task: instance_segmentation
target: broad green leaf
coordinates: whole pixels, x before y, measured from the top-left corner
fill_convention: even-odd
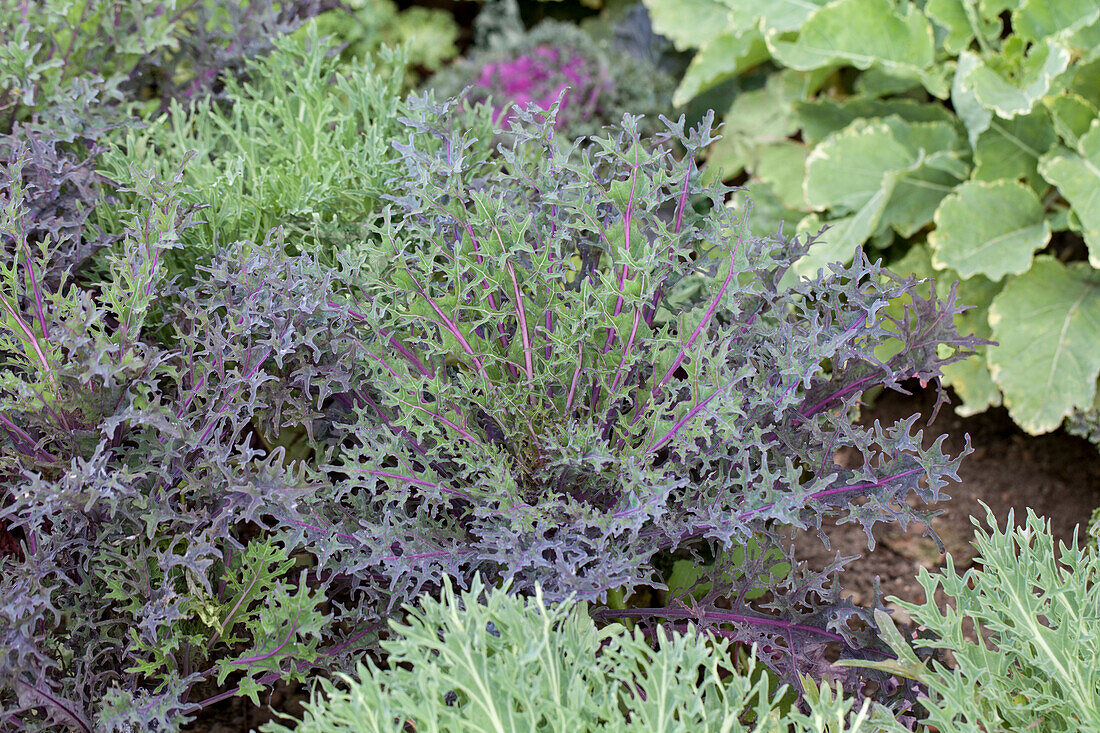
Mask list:
[[[1016,9],[1021,4],[1023,0],[979,0],[977,7],[981,18],[988,21],[997,20],[1004,11],[1011,11]]]
[[[701,48],[714,39],[728,32],[736,30],[730,8],[727,4],[716,0],[643,0],[644,5],[648,9],[653,29],[673,42],[676,50],[683,51]]]
[[[921,85],[920,81],[916,79],[894,76],[878,67],[873,66],[857,76],[854,84],[855,94],[861,97],[869,99],[879,99],[884,97],[899,96],[920,89]]]
[[[1050,150],[1056,141],[1053,125],[1045,109],[1040,108],[1027,115],[1019,115],[1009,120],[998,118],[991,120],[990,127],[979,135],[974,149],[975,179],[989,181],[1004,179],[1024,179],[1036,190],[1045,190],[1046,184],[1038,174],[1037,167],[1039,158]]]
[[[949,54],[957,54],[961,51],[967,49],[975,36],[974,30],[968,18],[962,0],[928,0],[925,10],[935,27],[937,41]]]
[[[829,0],[732,0],[733,14],[738,28],[760,27],[764,31],[788,32],[800,29],[808,18],[820,7],[826,5]]]
[[[803,181],[805,177],[806,160],[809,154],[808,148],[800,143],[786,140],[763,148],[758,153],[757,164],[753,167],[753,172],[757,178],[769,184],[777,196],[787,207],[804,211],[809,208],[803,193]]]
[[[894,76],[919,79],[933,95],[944,99],[948,92],[946,83],[934,68],[935,48],[931,23],[915,5],[906,4],[904,10],[897,9],[890,0],[836,0],[811,14],[798,33],[781,34],[772,30],[765,35],[769,50],[778,62],[795,69],[808,70],[840,63],[851,65],[864,70],[876,65]]]
[[[1064,43],[1077,57],[1078,63],[1091,63],[1100,58],[1100,20],[1064,36]]]
[[[755,168],[759,148],[785,139],[797,131],[797,123],[793,116],[791,91],[785,81],[785,72],[770,75],[765,87],[739,94],[727,113],[720,132],[722,138],[712,146],[708,159],[709,166],[722,168],[724,176],[727,180],[737,175],[745,168]]]
[[[1089,406],[1095,396],[1100,364],[1100,273],[1084,263],[1063,264],[1054,257],[1044,255],[1035,258],[1032,268],[1025,274],[1011,279],[991,303],[990,315],[993,337],[1000,344],[989,348],[988,357],[993,378],[1003,392],[1004,402],[1015,422],[1032,435],[1054,431],[1074,409]]]
[[[988,366],[986,346],[978,346],[976,356],[944,366],[943,371],[945,384],[951,386],[963,402],[955,407],[956,414],[966,417],[1000,405],[1002,400],[1000,388],[994,383]],[[960,302],[974,307],[956,316],[955,322],[961,335],[972,334],[981,338],[990,338],[989,307],[993,299],[1002,290],[1002,285],[980,275],[959,281],[957,293]],[[957,273],[948,271],[938,275],[937,287],[942,297],[957,278]]]
[[[1064,143],[1072,147],[1077,146],[1081,137],[1086,134],[1093,120],[1100,116],[1100,110],[1093,104],[1085,98],[1074,92],[1067,91],[1060,95],[1044,98],[1044,103],[1050,115],[1055,130]]]
[[[754,29],[742,32],[727,32],[708,41],[692,59],[673,97],[673,104],[677,106],[683,105],[699,94],[717,84],[767,60],[768,54],[760,33]]]
[[[967,173],[967,168],[954,151],[958,137],[953,127],[946,122],[909,123],[896,116],[881,120],[855,122],[844,130],[831,136],[817,146],[806,161],[805,200],[815,209],[833,209],[842,214],[851,213],[855,216],[843,218],[838,226],[844,231],[843,240],[863,235],[861,243],[883,225],[891,225],[904,236],[910,236],[930,222],[938,204]]]
[[[886,174],[910,167],[914,163],[912,153],[896,139],[893,129],[883,121],[864,121],[860,120],[827,138],[811,152],[806,162],[805,197],[808,204],[815,209],[835,208],[847,212],[854,212],[863,208],[871,199],[880,198],[883,206],[887,198],[882,195]]]
[[[966,181],[944,200],[935,214],[936,229],[929,235],[929,243],[933,250],[933,263],[937,269],[951,268],[964,277],[983,275],[994,281],[1000,280],[1007,274],[1018,274],[1028,271],[1034,253],[1046,246],[1051,234],[1050,223],[1046,221],[1041,201],[1030,188],[1016,181],[1003,180],[995,182]]]
[[[1013,35],[1004,45],[1001,55],[985,59],[968,73],[966,81],[972,88],[979,102],[1000,117],[1008,118],[1029,112],[1039,100],[1051,90],[1054,79],[1067,69],[1070,59],[1070,53],[1065,47],[1050,39],[1043,43],[1033,44],[1025,53],[1023,40]]]
[[[934,215],[941,202],[957,185],[965,175],[946,171],[937,163],[943,160],[957,160],[947,151],[922,159],[918,165],[897,175],[896,184],[882,215],[882,222],[891,226],[902,237],[909,238],[933,221]]]
[[[1051,226],[1052,232],[1056,232],[1065,231],[1071,229],[1071,225],[1070,218],[1072,210],[1067,206],[1059,204],[1052,204],[1051,209],[1046,212],[1046,218]]]
[[[851,215],[824,222],[817,213],[808,214],[798,225],[797,234],[816,234],[823,225],[829,228],[810,248],[806,255],[799,259],[783,277],[781,285],[791,284],[799,277],[812,277],[819,270],[834,262],[847,263],[851,261],[856,248],[865,242],[875,233],[892,186],[892,180],[882,190],[859,211]]]
[[[1094,0],[1025,0],[1012,14],[1012,27],[1015,34],[1022,38],[1033,41],[1038,41],[1068,31],[1072,32],[1091,24],[1100,18],[1100,5]]]
[[[954,124],[942,121],[912,122],[891,115],[882,121],[893,131],[895,138],[907,148],[914,159],[920,155],[931,156],[937,153],[960,150],[960,140]]]
[[[969,79],[969,74],[981,65],[981,57],[968,51],[964,51],[958,56],[956,71],[952,81],[951,102],[956,113],[966,126],[970,143],[973,148],[979,135],[989,127],[993,115],[979,100]]]
[[[802,130],[803,141],[810,145],[815,145],[829,135],[846,127],[857,119],[896,116],[908,122],[950,122],[955,118],[943,105],[923,103],[908,99],[894,99],[882,100],[854,97],[840,102],[825,96],[812,100],[794,103],[794,110]]]
[[[924,10],[935,25],[943,29],[943,38],[937,33],[937,39],[946,52],[954,55],[966,50],[974,39],[977,31],[986,39],[996,39],[999,35],[1002,23],[997,19],[985,19],[973,18],[978,24],[973,24],[964,0],[929,0]]]
[[[1067,80],[1068,85],[1067,91],[1075,93],[1089,102],[1092,106],[1100,108],[1100,59],[1086,63],[1079,61],[1072,66],[1062,78]]]
[[[1049,181],[1056,186],[1073,208],[1082,225],[1084,237],[1089,249],[1089,262],[1100,269],[1100,120],[1095,120],[1087,133],[1080,138],[1076,153],[1064,148],[1053,151],[1040,160],[1039,171]]]

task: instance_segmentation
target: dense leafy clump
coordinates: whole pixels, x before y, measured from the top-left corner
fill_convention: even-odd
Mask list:
[[[295,730],[310,733],[329,731],[399,731],[405,720],[435,730],[751,730],[901,733],[914,729],[884,707],[866,700],[859,706],[818,681],[803,680],[807,713],[782,703],[782,692],[765,688],[753,655],[741,660],[725,639],[658,629],[656,649],[639,633],[615,624],[596,629],[580,603],[547,604],[537,590],[533,599],[509,597],[500,590],[485,591],[477,578],[466,593],[456,594],[447,583],[440,600],[425,600],[403,623],[392,623],[393,637],[382,644],[388,655],[386,665],[361,664],[354,679],[341,675],[339,686],[324,680]],[[1100,578],[1100,551],[1096,546],[1056,545],[1047,522],[1030,512],[1023,526],[1015,527],[1011,512],[1002,532],[990,512],[988,531],[977,527],[977,566],[958,576],[949,560],[945,571],[919,575],[928,599],[941,592],[950,602],[900,603],[922,631],[914,640],[905,639],[886,612],[876,610],[876,621],[897,660],[843,662],[839,665],[874,666],[922,683],[918,727],[948,733],[981,730],[1100,731],[1100,696],[1095,659],[1100,650],[1100,609],[1094,589]],[[918,658],[917,650],[950,650],[954,664]],[[973,640],[968,626],[977,623],[983,641]],[[285,733],[291,729],[270,723],[264,731]]]
[[[620,611],[616,614],[704,622],[741,641],[767,643],[767,661],[788,676],[825,667],[824,648],[836,641],[858,654],[875,654],[873,641],[854,621],[871,617],[840,598],[836,585],[790,558],[780,539],[783,526],[816,527],[828,515],[862,523],[868,531],[879,521],[928,520],[905,503],[910,493],[934,502],[959,462],[935,446],[924,448],[911,420],[867,430],[852,426],[848,412],[864,389],[914,378],[932,381],[941,366],[963,356],[973,339],[958,337],[949,317],[959,310],[952,299],[915,298],[902,319],[886,319],[881,309],[915,284],[891,279],[864,258],[786,289],[777,284],[808,242],[747,236],[746,221],[724,206],[726,188],[704,186],[692,161],[638,136],[636,119],[582,148],[562,149],[533,107],[518,113],[501,169],[468,154],[475,141],[453,130],[450,108],[419,99],[408,142],[399,145],[408,172],[394,184],[395,209],[382,237],[340,257],[350,291],[336,302],[363,325],[362,383],[343,400],[347,414],[315,449],[332,489],[301,496],[299,507],[317,517],[305,534],[329,548],[318,560],[320,572],[344,576],[350,596],[395,605],[441,583],[444,576],[467,577],[479,571],[559,599],[573,592],[590,601],[655,582],[654,557],[677,548],[719,558],[711,593],[696,607]],[[673,124],[671,140],[694,152],[713,141],[706,126],[690,133]],[[863,467],[849,471],[833,464],[834,451],[847,445],[865,456]],[[756,537],[760,551],[733,567],[723,551]],[[876,345],[898,340],[902,347],[885,364],[873,357]],[[771,593],[761,606],[747,592],[763,584]]]
[[[149,100],[149,110],[174,98],[187,97],[213,90],[224,78],[240,72],[244,58],[269,50],[271,40],[333,3],[322,0],[261,1],[217,0],[182,2],[175,0],[41,0],[36,2],[0,1],[0,81],[0,131],[8,131],[14,123],[34,119],[73,136],[103,131],[98,129],[116,120],[108,110],[127,100]]]
[[[805,232],[830,223],[833,233],[799,268],[808,273],[827,261],[847,259],[858,244],[884,249],[900,271],[959,283],[959,298],[978,307],[963,326],[999,343],[978,349],[978,357],[948,367],[944,376],[962,399],[960,413],[971,414],[1003,403],[1020,426],[1034,435],[1055,430],[1073,413],[1093,406],[1100,364],[1100,219],[1096,203],[1100,194],[1100,2],[1093,0],[1045,3],[1013,1],[974,4],[957,0],[849,0],[762,4],[748,0],[646,0],[656,27],[683,48],[698,50],[675,95],[680,104],[720,82],[737,76],[742,90],[729,108],[725,138],[711,149],[709,165],[723,168],[727,178],[745,172],[760,215]]]
[[[547,604],[537,589],[533,598],[508,595],[504,589],[486,589],[477,577],[461,595],[446,582],[439,600],[428,598],[401,623],[392,623],[393,637],[382,645],[387,655],[386,665],[359,664],[355,679],[342,674],[340,687],[324,679],[302,721],[293,721],[294,728],[272,723],[262,728],[269,733],[397,732],[411,723],[419,730],[566,731],[736,731],[781,730],[796,733],[869,733],[876,728],[869,699],[853,712],[851,703],[826,683],[808,682],[809,714],[788,707],[784,687],[774,691],[752,655],[742,660],[728,641],[687,632],[659,630],[656,649],[639,628],[632,633],[615,623],[597,629],[582,603]]]
[[[150,167],[161,181],[193,153],[184,170],[185,199],[203,207],[202,222],[181,234],[185,249],[171,260],[172,273],[190,274],[196,261],[204,260],[225,243],[246,240],[261,242],[270,229],[281,226],[296,246],[323,254],[370,236],[366,225],[378,215],[388,180],[400,171],[391,143],[401,128],[398,118],[406,112],[400,95],[403,63],[400,56],[384,55],[377,63],[369,58],[349,65],[339,64],[332,39],[319,39],[312,25],[301,35],[273,40],[273,53],[250,60],[244,80],[226,79],[223,104],[206,98],[184,105],[174,101],[168,112],[140,129],[128,129],[115,140],[117,146],[101,158],[101,173],[129,187],[140,173]],[[101,221],[107,231],[118,231],[121,223],[106,210]]]
[[[287,260],[278,244],[226,248],[197,285],[177,293],[166,279],[162,258],[192,221],[179,193],[179,176],[167,185],[142,176],[122,239],[106,255],[109,279],[87,289],[64,277],[54,286],[44,277],[55,259],[68,256],[64,243],[28,240],[33,219],[26,207],[19,161],[6,169],[0,233],[7,256],[0,277],[2,375],[0,386],[1,466],[0,522],[18,547],[0,556],[0,667],[5,725],[90,730],[171,729],[181,721],[190,689],[231,674],[251,679],[281,665],[293,677],[302,661],[316,657],[323,597],[304,583],[288,547],[263,532],[278,517],[294,516],[288,504],[301,479],[278,466],[279,450],[267,455],[252,448],[249,423],[260,408],[290,415],[308,413],[309,390],[342,387],[341,357],[319,346],[341,338],[323,297],[328,276]],[[171,308],[170,326],[158,338],[149,326],[157,310]],[[286,339],[292,325],[303,332]]]
[[[672,122],[662,139],[643,136],[632,116],[604,136],[568,146],[553,133],[558,106],[517,111],[506,146],[492,153],[483,114],[423,97],[391,109],[401,73],[378,80],[340,75],[309,35],[277,45],[250,82],[226,81],[232,105],[179,107],[107,161],[122,190],[95,214],[106,235],[78,216],[71,225],[37,219],[39,178],[77,187],[86,171],[29,164],[24,147],[4,170],[0,412],[3,547],[0,563],[0,676],[6,724],[110,730],[173,728],[206,703],[326,669],[349,669],[403,604],[479,574],[521,590],[612,604],[597,615],[698,624],[741,644],[758,644],[763,661],[790,682],[825,673],[834,646],[853,658],[881,658],[870,612],[839,598],[835,564],[821,571],[800,564],[784,541],[788,527],[815,528],[828,516],[860,522],[869,533],[878,521],[928,522],[907,500],[937,501],[960,460],[922,442],[913,417],[894,426],[854,427],[849,414],[862,390],[915,378],[928,382],[978,341],[957,335],[955,299],[923,295],[862,257],[786,288],[779,283],[811,241],[752,236],[747,216],[725,206],[729,188],[704,184],[693,160],[713,139],[708,122],[694,132]],[[674,552],[714,569],[693,602],[641,608],[613,601],[644,585],[660,586]],[[864,455],[860,469],[840,469],[831,457],[846,446]],[[98,248],[95,267],[74,278],[90,240]],[[907,293],[911,304],[894,319],[883,308]],[[195,141],[209,142],[185,168],[180,166]],[[292,190],[306,203],[281,209]],[[861,677],[837,675],[853,691]]]
[[[913,641],[905,640],[882,610],[875,613],[878,622],[898,659],[874,664],[854,661],[855,665],[880,667],[920,682],[927,693],[919,700],[925,714],[923,722],[941,732],[1030,730],[1044,732],[1100,731],[1100,673],[1095,662],[1100,651],[1100,598],[1095,591],[1100,578],[1100,551],[1094,542],[1081,547],[1076,536],[1069,545],[1055,542],[1048,522],[1028,510],[1026,521],[1017,527],[1010,511],[1004,530],[998,530],[995,516],[987,510],[988,532],[975,518],[978,564],[960,575],[954,569],[949,555],[945,571],[933,575],[921,568],[918,579],[925,592],[925,603],[915,604],[892,599],[909,614],[923,632]],[[950,650],[954,665],[919,660],[912,649]],[[946,608],[935,601],[938,593],[950,600]],[[980,634],[980,641],[972,638],[972,629]]]
[[[594,134],[606,125],[617,122],[624,113],[645,115],[644,131],[658,132],[657,116],[670,107],[672,79],[647,59],[633,56],[610,42],[597,40],[574,25],[548,20],[526,32],[513,2],[488,4],[479,17],[481,47],[431,78],[427,84],[442,98],[461,94],[470,101],[492,103],[494,121],[506,129],[513,116],[513,105],[535,104],[545,110],[561,98],[556,119],[565,139]]]

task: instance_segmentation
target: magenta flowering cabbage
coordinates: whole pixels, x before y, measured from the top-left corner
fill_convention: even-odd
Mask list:
[[[537,46],[527,53],[514,58],[483,64],[476,86],[489,91],[493,104],[493,122],[507,128],[513,115],[513,105],[524,106],[533,103],[545,110],[561,97],[562,102],[557,123],[559,128],[571,117],[576,116],[583,120],[591,119],[596,109],[600,93],[610,90],[610,81],[604,71],[583,56],[569,49],[559,49],[547,44]]]
[[[555,126],[569,139],[594,134],[604,127],[618,122],[624,113],[644,115],[643,132],[660,132],[657,116],[671,110],[672,79],[648,60],[638,58],[594,38],[575,26],[546,21],[530,31],[524,31],[517,22],[496,35],[486,46],[435,75],[428,84],[442,98],[461,95],[470,102],[492,104],[494,124],[508,130],[515,115],[514,108],[534,104],[545,110],[560,99]]]

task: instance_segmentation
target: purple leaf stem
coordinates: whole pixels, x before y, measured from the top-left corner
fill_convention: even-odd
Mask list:
[[[395,396],[395,400],[415,410],[421,411],[442,423],[454,429],[460,434],[462,438],[470,442],[480,444],[482,441],[471,433],[440,415],[429,410],[421,406],[410,403]]]
[[[527,325],[526,312],[522,295],[511,259],[506,261],[506,267],[512,282],[516,311],[523,346],[525,367],[528,381],[533,381],[532,343]]]
[[[426,456],[427,454],[425,450],[405,428],[393,425],[380,406],[367,396],[357,389],[355,392],[356,397],[372,408],[386,426],[391,429],[394,433],[406,439],[412,448],[420,454]]]
[[[829,403],[850,393],[858,390],[861,385],[876,378],[874,374],[859,380],[831,394],[810,407],[804,407],[800,409],[799,414],[803,417],[810,417],[819,413]]]
[[[480,253],[480,247],[471,225],[468,221],[464,223],[467,232],[470,237],[474,247],[476,259],[479,265],[483,264],[483,257]],[[507,350],[509,345],[508,339],[503,323],[497,323],[498,340],[502,348]],[[487,281],[483,278],[481,282],[482,288],[488,291],[487,299],[490,306],[495,312],[498,309],[495,294],[491,292]],[[509,365],[509,370],[514,378],[518,376],[518,372],[513,365]]]
[[[57,457],[46,451],[37,448],[35,440],[21,428],[13,422],[2,413],[0,413],[0,426],[29,445],[34,452],[36,458],[49,461],[58,461]]]
[[[677,208],[673,232],[674,235],[678,235],[682,226],[682,219],[688,196],[690,177],[694,163],[692,158],[688,155],[688,165],[685,174],[684,182]],[[663,293],[663,283],[655,289],[648,312],[645,316],[646,325],[651,327],[656,314],[658,304]]]
[[[668,607],[664,608],[646,608],[615,610],[601,610],[592,615],[601,618],[618,618],[631,617],[635,618],[658,617],[693,620],[698,622],[711,621],[722,623],[736,623],[777,628],[787,631],[798,631],[822,636],[834,641],[844,642],[844,636],[820,628],[761,616],[734,613],[721,609],[710,608],[701,610],[701,615],[689,609]]]
[[[681,349],[678,355],[657,386],[662,388],[670,379],[685,357],[686,353],[708,324],[732,280],[736,267],[736,259],[743,236],[745,223],[748,219],[751,208],[751,203],[742,219],[741,226],[735,245],[730,256],[730,265],[724,281],[718,292],[708,306],[703,317]]]
[[[75,711],[67,705],[60,699],[52,694],[22,680],[17,679],[16,682],[23,685],[33,691],[33,693],[45,699],[67,715],[81,727],[81,729],[89,733],[93,733],[93,728],[86,720]]]
[[[817,499],[842,493],[880,487],[892,481],[922,472],[924,468],[914,468],[872,482],[843,486],[815,492],[810,492],[794,498],[799,500]],[[756,515],[776,506],[777,502],[773,502],[763,506],[737,515],[738,521],[745,521]]]
[[[467,354],[471,356],[480,376],[491,386],[491,382],[480,359],[479,359],[454,321],[447,316],[410,271],[410,276],[418,292],[433,310],[443,321],[443,325],[459,343]]]
[[[354,471],[370,475],[393,479],[424,487],[437,489],[444,493],[456,496],[472,502],[473,498],[471,495],[462,491],[442,486],[438,484],[408,476],[380,471],[364,469],[342,467],[338,470],[345,471]]]
[[[578,348],[578,364],[574,371],[567,397],[565,408],[567,414],[571,409],[581,371],[583,367],[583,342]]]
[[[321,656],[332,656],[372,631],[382,626],[380,622],[371,625],[365,630],[329,650],[321,652]],[[217,694],[198,703],[198,708],[201,709],[238,695],[241,692],[239,688]],[[282,678],[284,671],[279,670],[264,675],[256,679],[257,684],[266,685]],[[302,671],[311,666],[311,662],[297,662],[296,671]],[[205,674],[212,673],[216,670],[212,669]]]
[[[48,381],[51,385],[55,385],[55,379],[50,364],[33,333],[23,320],[19,314],[3,295],[0,295],[0,304],[10,317],[11,316],[30,343],[44,369]]]
[[[722,285],[710,303],[703,317],[689,338],[681,347],[678,355],[661,380],[647,395],[645,400],[636,410],[635,415],[630,424],[633,425],[640,418],[654,393],[669,381],[686,356],[687,351],[702,332],[712,317],[727,289],[736,269],[736,259],[743,236],[745,225],[750,216],[752,206],[750,202],[742,219],[740,228],[735,245],[730,255],[729,269]],[[707,401],[718,393],[716,391]]]
[[[269,652],[262,654],[241,658],[233,661],[232,663],[250,666],[263,661],[272,657],[279,653],[291,640],[295,635],[298,628],[293,626],[282,642]]]
[[[432,372],[427,369],[414,354],[401,344],[395,336],[390,335],[388,331],[384,329],[380,329],[380,335],[384,338],[388,338],[389,343],[417,369],[423,376],[432,377]],[[327,306],[345,310],[352,317],[360,321],[366,321],[366,317],[355,310],[331,301],[326,301]]]
[[[734,380],[717,389],[694,407],[676,423],[668,433],[660,439],[655,441],[646,448],[645,453],[651,453],[657,450],[670,441],[681,428],[689,422],[700,412],[705,408],[708,403],[721,393],[725,391],[735,384]]]
[[[640,165],[637,161],[637,148],[635,148],[636,163],[631,169],[632,180],[631,189],[623,216],[625,255],[628,259],[631,249],[631,230],[633,211],[633,200],[636,192],[637,172]],[[617,317],[621,312],[623,301],[623,293],[629,272],[628,264],[624,264],[618,278],[618,282],[620,294],[617,298],[613,314]],[[608,332],[603,351],[605,355],[610,349],[616,331],[612,327]]]
[[[35,300],[36,314],[43,332],[44,337],[48,342],[50,338],[48,326],[44,314],[40,289],[34,269],[29,248],[26,243],[25,237],[23,237],[24,258],[25,266],[31,285]]]

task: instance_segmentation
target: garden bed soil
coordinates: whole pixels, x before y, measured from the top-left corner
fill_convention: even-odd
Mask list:
[[[1025,435],[1013,422],[1004,408],[997,408],[969,418],[958,417],[948,405],[943,407],[930,427],[922,418],[916,425],[924,430],[925,447],[946,433],[944,452],[955,455],[962,450],[968,433],[975,451],[963,460],[959,472],[960,482],[944,489],[950,498],[932,508],[943,512],[931,521],[959,573],[972,566],[974,558],[972,516],[984,521],[987,513],[980,503],[988,505],[1002,527],[1011,510],[1017,525],[1024,523],[1029,508],[1049,520],[1055,540],[1069,541],[1078,524],[1083,537],[1092,511],[1100,505],[1100,454],[1090,442],[1067,434],[1062,430],[1042,436]],[[906,531],[894,524],[875,526],[876,549],[868,553],[866,534],[859,524],[827,524],[824,529],[831,547],[827,549],[816,535],[803,532],[796,540],[797,556],[821,568],[837,555],[862,555],[841,573],[842,588],[858,605],[871,603],[877,578],[883,597],[894,596],[913,603],[923,603],[926,595],[916,579],[920,568],[941,569],[947,560],[921,526],[911,525]],[[932,389],[907,396],[892,392],[884,393],[864,414],[861,422],[888,425],[913,414],[930,415],[936,400]],[[904,623],[908,616],[899,612],[895,618]]]
[[[972,516],[985,519],[981,501],[990,507],[1002,526],[1011,509],[1018,525],[1025,519],[1028,507],[1049,520],[1056,538],[1068,541],[1079,523],[1084,528],[1093,510],[1100,505],[1100,454],[1091,443],[1060,431],[1039,437],[1025,435],[1001,407],[969,418],[961,418],[945,405],[930,426],[919,420],[926,446],[947,433],[944,450],[953,455],[962,450],[968,433],[975,451],[963,460],[959,473],[961,481],[945,489],[950,498],[936,507],[943,512],[931,522],[960,572],[971,566],[974,558]],[[916,578],[921,567],[933,570],[944,566],[945,559],[931,539],[923,535],[923,528],[915,525],[904,531],[894,525],[875,526],[876,548],[868,553],[866,536],[861,526],[828,524],[823,529],[830,542],[828,549],[814,533],[802,533],[795,539],[799,557],[820,568],[837,556],[862,555],[847,566],[841,577],[843,592],[860,605],[871,602],[877,580],[882,597],[894,596],[917,604],[924,601],[924,592]],[[186,730],[195,733],[246,733],[272,718],[272,709],[300,716],[301,702],[308,695],[302,686],[277,687],[264,702],[269,707],[257,708],[242,698],[229,699],[207,710]],[[886,391],[864,413],[862,423],[890,425],[915,413],[930,415],[936,399],[932,389],[906,395]],[[894,615],[903,624],[908,618],[900,611]],[[837,460],[843,462],[851,457],[841,454]]]

